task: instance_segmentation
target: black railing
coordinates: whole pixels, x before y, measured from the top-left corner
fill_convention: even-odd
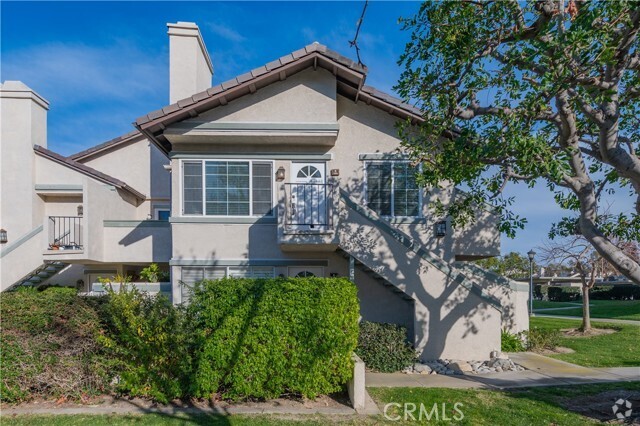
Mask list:
[[[285,223],[287,226],[298,227],[301,229],[325,229],[332,226],[332,202],[334,194],[334,185],[322,183],[285,183]]]
[[[61,250],[82,249],[82,217],[76,216],[49,216],[49,250]]]

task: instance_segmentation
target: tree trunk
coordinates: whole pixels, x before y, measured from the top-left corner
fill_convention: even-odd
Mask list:
[[[622,274],[636,284],[640,285],[640,265],[611,242],[598,228],[596,224],[597,212],[597,200],[593,188],[592,182],[573,192],[575,192],[580,202],[580,212],[579,225],[581,234],[585,237],[599,254]]]
[[[590,316],[589,295],[590,287],[587,285],[583,285],[582,289],[583,307],[583,317],[581,329],[582,332],[588,332],[591,328]]]

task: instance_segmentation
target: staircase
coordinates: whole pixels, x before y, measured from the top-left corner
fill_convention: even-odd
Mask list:
[[[353,258],[355,265],[383,285],[390,288],[401,297],[414,301],[414,344],[421,359],[428,360],[443,358],[460,358],[462,354],[469,359],[486,359],[491,351],[500,349],[500,331],[506,323],[503,313],[510,312],[505,305],[512,302],[514,290],[498,280],[488,281],[487,277],[469,268],[462,269],[440,258],[387,221],[380,218],[374,212],[351,199],[346,192],[341,192],[337,233],[339,252],[347,258]],[[488,291],[489,286],[495,290],[496,285],[500,291]],[[495,296],[503,294],[502,298]]]
[[[65,263],[57,261],[52,262],[46,262],[16,282],[16,283],[9,288],[14,289],[21,286],[25,286],[36,287],[61,271],[69,265]]]

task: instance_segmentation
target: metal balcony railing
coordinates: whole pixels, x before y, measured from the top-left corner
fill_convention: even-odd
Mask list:
[[[295,228],[301,230],[318,230],[329,229],[333,227],[333,217],[332,213],[335,188],[334,184],[320,183],[285,183],[285,213],[284,218],[286,227],[290,229]]]
[[[83,248],[82,237],[82,217],[78,216],[49,216],[49,250],[78,250]]]

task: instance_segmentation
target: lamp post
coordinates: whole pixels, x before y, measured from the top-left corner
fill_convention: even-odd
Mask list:
[[[531,250],[527,253],[530,265],[530,295],[529,302],[529,314],[531,317],[533,310],[533,261],[536,254],[536,252],[532,250]]]

